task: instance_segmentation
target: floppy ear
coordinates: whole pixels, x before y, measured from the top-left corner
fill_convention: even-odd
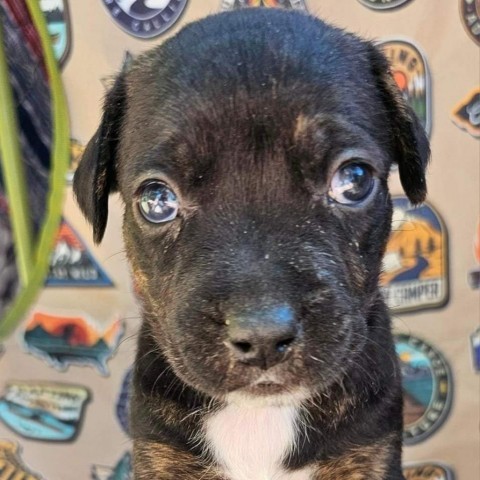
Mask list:
[[[98,244],[102,240],[106,226],[108,214],[108,195],[117,190],[116,166],[117,148],[125,109],[126,97],[126,87],[125,76],[122,72],[117,78],[112,88],[107,95],[104,104],[104,111],[100,126],[87,146],[74,176],[73,189],[79,206],[86,218],[92,224],[94,242]]]
[[[394,161],[398,164],[400,178],[404,191],[413,205],[424,202],[427,192],[425,173],[430,156],[429,142],[425,130],[411,107],[407,104],[392,75],[388,61],[376,47],[372,46],[373,48],[371,59],[373,71],[377,78],[379,91],[390,118],[391,133],[395,149]]]

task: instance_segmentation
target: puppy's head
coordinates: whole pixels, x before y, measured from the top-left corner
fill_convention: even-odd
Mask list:
[[[106,224],[108,195],[118,189],[125,203],[124,234],[127,250],[149,331],[178,376],[193,387],[214,397],[234,392],[258,395],[325,390],[339,379],[378,333],[378,278],[382,256],[390,229],[391,207],[386,181],[392,164],[397,164],[405,192],[414,204],[423,201],[426,191],[424,172],[430,150],[423,129],[394,84],[386,61],[373,45],[300,13],[248,10],[211,17],[186,27],[177,36],[137,60],[130,72],[120,75],[106,99],[102,124],[89,144],[75,177],[74,189],[83,212],[93,225],[95,242],[101,241]]]

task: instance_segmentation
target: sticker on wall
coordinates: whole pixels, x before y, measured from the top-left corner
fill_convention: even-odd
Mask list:
[[[403,466],[403,473],[406,480],[454,480],[454,475],[451,468],[437,462],[433,462],[429,463],[425,463],[408,465]]]
[[[66,0],[40,0],[40,7],[44,14],[47,23],[47,27],[50,35],[55,56],[61,66],[64,64],[70,50],[71,38],[71,31],[68,5]]]
[[[131,367],[125,375],[122,384],[119,396],[116,405],[116,415],[118,420],[124,431],[128,436],[129,433],[129,420],[128,416],[129,406],[129,402],[130,386],[132,379],[133,371]]]
[[[126,32],[136,37],[146,39],[155,37],[162,34],[175,24],[183,12],[187,4],[187,0],[102,0],[115,22]]]
[[[362,4],[372,9],[377,10],[388,10],[397,8],[409,2],[411,0],[359,0]]]
[[[463,23],[466,30],[475,43],[480,44],[480,0],[460,0],[460,10]]]
[[[448,260],[447,231],[440,216],[427,202],[418,207],[412,207],[410,203],[406,197],[394,197],[393,202],[394,209],[392,223],[392,230],[383,261],[383,272],[381,278],[382,292],[389,308],[396,313],[413,311],[444,306],[448,299]]]
[[[41,476],[31,471],[24,463],[21,459],[20,456],[21,451],[19,445],[15,443],[7,440],[0,439],[0,479],[5,480],[42,480]]]
[[[9,382],[3,395],[0,399],[0,419],[15,433],[31,440],[66,442],[74,440],[78,434],[83,420],[85,405],[89,397],[89,391],[84,387],[75,385],[65,384],[34,382]]]
[[[456,105],[452,111],[452,120],[458,127],[466,131],[475,138],[480,138],[480,87],[473,89],[473,90]]]
[[[448,415],[452,400],[453,386],[449,367],[443,355],[434,347],[422,340],[411,335],[399,334],[394,336],[396,351],[399,358],[402,375],[402,383],[404,406],[404,428],[403,437],[405,445],[413,445],[423,441],[432,435],[444,422]]]
[[[119,461],[113,468],[104,466],[96,465],[92,467],[91,476],[92,480],[130,480],[133,478],[132,467],[132,456],[130,452],[126,452],[123,456]]]
[[[480,221],[477,226],[476,237],[474,240],[474,255],[477,263],[477,267],[473,268],[468,275],[468,280],[470,285],[472,289],[480,289]]]
[[[472,352],[473,364],[474,368],[476,372],[480,372],[480,327],[479,327],[471,334],[470,339]]]
[[[283,8],[298,10],[306,10],[306,2],[303,0],[223,0],[221,6],[221,10],[232,10],[242,8],[250,7]]]
[[[85,243],[74,229],[70,226],[66,220],[62,220],[59,229],[55,243],[55,247],[50,258],[50,266],[49,271],[45,285],[49,287],[112,287],[113,283],[91,253],[87,248]]]
[[[81,144],[78,140],[74,139],[70,139],[70,162],[69,169],[67,173],[66,178],[67,182],[71,185],[73,181],[74,174],[77,168],[81,158],[85,149],[85,146]]]
[[[418,46],[414,45],[411,41],[394,39],[380,42],[379,45],[391,63],[393,76],[399,88],[403,94],[406,100],[416,113],[425,129],[428,136],[431,132],[431,80],[427,63],[426,58],[421,52]]]
[[[86,316],[59,316],[46,313],[35,312],[27,325],[23,337],[24,345],[28,352],[43,359],[51,366],[61,371],[67,370],[70,365],[92,366],[102,375],[106,377],[109,373],[107,362],[114,354],[124,333],[124,324],[119,320],[114,320],[103,331],[97,322]]]

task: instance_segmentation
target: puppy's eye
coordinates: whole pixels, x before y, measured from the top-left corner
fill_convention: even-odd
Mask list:
[[[331,199],[341,204],[346,204],[350,205],[358,203],[367,198],[373,189],[375,179],[370,168],[366,165],[361,163],[350,163],[339,168],[335,173],[332,179],[328,193]]]
[[[171,221],[178,215],[179,204],[176,193],[165,184],[159,181],[151,181],[141,186],[138,192],[138,206],[141,213],[146,220],[152,223],[162,223]]]

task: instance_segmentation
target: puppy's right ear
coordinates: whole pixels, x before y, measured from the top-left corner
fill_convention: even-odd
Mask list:
[[[74,176],[73,187],[74,193],[81,210],[93,227],[93,237],[96,244],[100,243],[103,237],[107,222],[108,214],[108,196],[117,189],[116,165],[118,144],[125,111],[126,97],[126,86],[125,75],[123,71],[117,78],[112,88],[107,95],[104,104],[104,111],[100,126],[87,146]]]

